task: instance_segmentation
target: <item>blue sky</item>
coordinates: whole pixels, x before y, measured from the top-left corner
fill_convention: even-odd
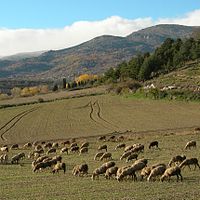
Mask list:
[[[73,22],[85,20],[88,21],[101,20],[107,18],[111,16],[119,16],[123,18],[131,19],[138,18],[150,17],[155,20],[159,18],[180,17],[186,13],[196,9],[200,9],[200,0],[0,0],[0,27],[11,28],[60,28],[72,24]]]
[[[53,49],[53,50],[66,48],[77,45],[98,36],[105,35],[126,36],[138,30],[159,24],[176,24],[192,26],[200,26],[200,0],[97,0],[14,0],[0,0],[0,57],[3,56],[24,52],[29,52],[47,50]]]

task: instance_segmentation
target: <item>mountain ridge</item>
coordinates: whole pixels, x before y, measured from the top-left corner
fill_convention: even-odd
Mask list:
[[[44,79],[49,79],[53,80],[65,77],[72,79],[76,76],[83,73],[88,73],[101,74],[111,67],[114,67],[124,60],[126,61],[132,59],[130,58],[139,53],[151,52],[161,45],[164,40],[169,37],[174,39],[179,38],[186,38],[191,36],[196,27],[177,25],[162,24],[143,29],[132,33],[125,37],[107,35],[103,35],[90,40],[76,46],[59,50],[51,50],[43,53],[37,57],[27,58],[18,61],[8,60],[10,61],[0,60],[0,78],[9,78]]]

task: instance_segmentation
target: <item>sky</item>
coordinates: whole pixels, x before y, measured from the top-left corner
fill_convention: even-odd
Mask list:
[[[125,36],[135,31],[161,23],[189,25],[192,26],[200,26],[200,0],[121,0],[0,0],[0,56],[10,55],[22,52],[29,52],[65,48],[73,46],[89,40],[100,35],[108,35]]]

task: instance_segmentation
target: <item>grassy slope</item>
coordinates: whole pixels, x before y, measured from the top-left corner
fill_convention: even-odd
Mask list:
[[[127,130],[140,131],[183,128],[198,126],[200,125],[200,105],[196,103],[172,102],[144,100],[131,99],[127,99],[116,96],[104,95],[99,96],[94,96],[71,99],[63,100],[47,103],[24,106],[14,107],[0,110],[0,128],[7,124],[0,132],[3,137],[0,141],[1,144],[15,142],[22,143],[37,140],[53,140],[77,137],[84,137],[107,134],[115,131],[124,132]],[[25,111],[26,112],[13,119],[17,115]],[[38,110],[30,111],[33,108]]]
[[[186,88],[184,89],[192,88],[190,89],[195,88],[198,86],[200,86],[200,61],[193,61],[195,62],[186,63],[186,65],[184,67],[172,72],[168,74],[159,76],[159,77],[147,82],[151,83],[150,82],[155,84],[156,86],[161,87],[172,85],[176,85],[177,87]]]

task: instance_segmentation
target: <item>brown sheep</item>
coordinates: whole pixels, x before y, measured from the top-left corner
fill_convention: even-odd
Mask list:
[[[25,158],[25,153],[21,152],[23,153],[18,153],[18,155],[21,159]]]
[[[132,159],[136,159],[137,161],[138,155],[136,154],[132,154],[128,156],[126,162],[129,163],[127,162],[134,160]]]
[[[64,147],[59,151],[62,153],[66,152],[68,155],[68,149],[69,151],[68,147]]]
[[[116,136],[112,135],[114,136],[111,136],[108,138],[108,142],[109,141],[115,142],[116,138]]]
[[[105,141],[106,140],[106,136],[101,136],[97,139],[100,141],[103,141],[101,140]]]
[[[88,153],[88,147],[84,147],[80,149],[79,152],[80,152],[79,155],[86,153]]]
[[[12,149],[18,149],[19,147],[19,145],[18,144],[14,144],[9,148]]]
[[[184,156],[178,155],[176,156],[175,156],[170,160],[168,166],[169,164],[170,168],[173,163],[179,164],[185,160],[186,158],[185,154]]]
[[[104,174],[106,172],[107,168],[105,166],[101,166],[101,167],[95,169],[93,172],[91,179],[94,180],[96,176],[97,178],[98,176],[98,179],[100,174]]]
[[[52,143],[49,142],[45,144],[44,145],[45,150],[46,148],[50,148],[48,149],[52,148]]]
[[[35,163],[39,163],[48,158],[50,157],[47,156],[41,156],[37,158],[35,162]]]
[[[99,152],[94,156],[94,160],[96,160],[100,158],[104,153],[105,152]]]
[[[197,165],[198,166],[200,170],[200,164],[199,166],[198,159],[196,158],[191,158],[189,159],[190,158],[186,159],[178,166],[181,168],[186,167],[184,166],[188,166],[191,171],[190,165],[194,165],[196,167],[194,168],[195,170]]]
[[[108,160],[109,158],[111,161],[112,157],[112,154],[107,152],[106,152],[100,157],[100,161],[104,160],[104,159]]]
[[[108,168],[105,173],[105,177],[106,179],[110,179],[111,176],[114,175],[116,176],[118,169],[118,167],[114,166],[115,167]]]
[[[52,145],[52,148],[58,148],[59,146],[60,145],[56,142],[55,141]]]
[[[140,145],[142,144],[138,145],[131,149],[132,154],[133,153],[137,153],[145,151],[144,150],[144,145]]]
[[[7,164],[8,160],[8,155],[6,154],[2,154],[0,157],[0,163]]]
[[[24,144],[23,148],[31,148],[32,146],[32,145],[29,141],[28,143]]]
[[[70,151],[75,153],[76,152],[80,151],[79,150],[79,147],[78,146],[74,146],[70,148]]]
[[[149,148],[150,150],[153,146],[154,147],[158,148],[158,141],[154,141],[149,144]]]
[[[66,141],[61,142],[61,145],[65,146],[66,145],[70,145],[70,141],[68,140]]]
[[[163,182],[165,178],[169,178],[168,179],[170,182],[170,177],[173,176],[177,176],[177,183],[179,179],[179,175],[181,179],[182,182],[183,178],[181,174],[181,168],[178,166],[174,166],[172,167],[171,167],[165,170],[164,174],[161,176],[160,180]]]
[[[56,173],[57,172],[58,174],[59,170],[63,170],[65,174],[66,170],[66,164],[64,163],[57,163],[54,167],[52,171],[52,173]]]
[[[54,148],[52,148],[48,150],[47,153],[48,154],[52,153],[56,153],[56,149]]]
[[[192,146],[193,147],[196,148],[196,141],[193,140],[188,142],[187,143],[184,148],[185,150],[189,148],[190,150]]]
[[[133,180],[133,176],[135,172],[133,167],[131,166],[129,167],[127,167],[122,170],[120,174],[118,174],[117,179],[119,181],[123,180],[123,178],[127,176],[131,176]]]
[[[89,142],[87,142],[83,143],[80,147],[81,148],[85,147],[89,147]]]
[[[74,143],[71,143],[70,148],[77,146],[78,146],[76,142],[72,142]]]
[[[125,147],[124,152],[127,152],[131,150],[132,148],[133,150],[133,145],[128,145],[130,146]]]
[[[115,150],[123,148],[125,148],[126,145],[123,143],[119,144],[115,147]]]
[[[163,175],[164,171],[165,173],[166,167],[165,165],[160,165],[152,169],[147,179],[149,181],[154,177],[158,176]]]
[[[5,147],[1,147],[0,150],[3,152],[8,152],[9,151],[7,146],[3,146]]]
[[[86,174],[87,176],[88,172],[88,165],[86,164],[80,164],[82,165],[77,165],[73,168],[72,173],[75,177],[76,176],[78,175],[78,176]]]
[[[141,178],[142,179],[147,177],[147,175],[148,177],[151,172],[152,168],[150,167],[146,167],[142,169],[140,174]]]
[[[120,160],[122,160],[126,158],[132,154],[132,152],[130,151],[126,151],[128,152],[123,153],[121,157],[120,156]]]
[[[44,169],[51,166],[49,162],[40,162],[42,163],[38,163],[33,166],[33,172],[35,172],[39,170]]]
[[[21,158],[21,156],[19,155],[14,155],[11,159],[11,164],[15,164],[14,163],[18,164],[18,163]]]
[[[107,153],[107,145],[105,144],[106,145],[102,145],[98,147],[98,150],[106,150]]]
[[[37,151],[43,149],[41,145],[39,145],[39,144],[35,146],[35,150]]]
[[[137,180],[137,177],[135,173],[136,171],[140,171],[141,170],[145,167],[146,167],[146,162],[136,162],[130,166],[133,168],[134,174],[133,172],[134,180]]]

